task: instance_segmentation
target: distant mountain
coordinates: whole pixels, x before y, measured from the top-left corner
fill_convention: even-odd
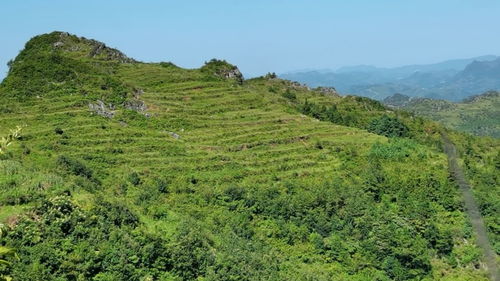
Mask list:
[[[476,61],[468,65],[464,70],[453,77],[443,88],[449,92],[453,91],[456,99],[463,99],[468,97],[472,93],[479,93],[491,90],[496,90],[500,89],[500,58],[492,61]],[[440,95],[441,98],[446,98],[446,95]]]
[[[500,138],[500,92],[494,91],[490,91],[483,94],[470,97],[458,103],[438,99],[422,98],[415,98],[404,95],[398,94],[385,98],[382,102],[390,107],[400,108],[428,118],[438,121],[451,128],[482,136],[490,136]]]
[[[500,57],[492,61],[475,61],[471,63],[460,73],[459,78],[474,78],[478,79],[483,78],[498,78],[500,73]]]
[[[402,93],[409,96],[438,98],[455,101],[489,90],[500,89],[500,77],[498,69],[500,64],[500,58],[493,56],[482,56],[468,59],[451,60],[439,63],[426,65],[411,65],[393,68],[380,68],[366,65],[343,67],[335,71],[316,71],[294,72],[279,75],[283,78],[305,83],[312,87],[321,86],[333,86],[342,93],[355,94],[381,100],[396,93]]]
[[[453,70],[459,71],[464,69],[467,65],[475,61],[487,61],[494,60],[498,56],[490,55],[489,55],[465,59],[461,59],[449,60],[437,63],[431,64],[422,64],[408,65],[399,67],[391,68],[382,68],[366,65],[352,66],[342,67],[334,72],[340,73],[361,72],[384,72],[389,73],[393,75],[410,75],[415,72],[437,72]]]

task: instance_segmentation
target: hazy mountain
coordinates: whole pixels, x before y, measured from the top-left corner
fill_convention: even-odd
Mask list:
[[[342,67],[334,72],[340,73],[361,72],[383,72],[394,75],[410,75],[415,72],[437,72],[453,70],[459,71],[464,69],[467,65],[475,61],[485,61],[494,60],[498,56],[490,55],[489,55],[465,59],[461,59],[449,60],[437,63],[431,64],[422,64],[408,65],[399,67],[389,68],[381,68],[373,66],[366,65],[352,66]]]
[[[381,68],[365,65],[345,67],[329,72],[321,71],[293,72],[279,75],[283,78],[301,82],[313,86],[333,86],[342,93],[356,94],[377,99],[382,99],[395,93],[402,93],[410,96],[431,97],[457,101],[469,96],[493,89],[500,89],[500,77],[498,69],[499,59],[495,56],[482,56],[468,59],[451,60],[435,64],[421,65],[411,65],[393,68]]]

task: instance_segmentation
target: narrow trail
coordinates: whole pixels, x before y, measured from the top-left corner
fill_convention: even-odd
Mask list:
[[[496,281],[500,281],[497,268],[496,259],[496,255],[492,248],[486,232],[486,228],[477,204],[472,193],[470,186],[465,178],[462,170],[457,161],[457,153],[455,145],[451,141],[446,134],[442,133],[442,138],[444,142],[444,150],[448,157],[450,171],[457,183],[462,194],[465,205],[465,208],[471,222],[476,238],[477,245],[481,248],[484,254],[484,261],[486,264],[491,280]]]

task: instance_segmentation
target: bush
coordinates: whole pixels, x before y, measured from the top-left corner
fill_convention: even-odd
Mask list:
[[[57,134],[62,135],[64,132],[61,128],[57,127],[54,129],[55,134]]]
[[[67,171],[75,175],[84,177],[90,179],[93,177],[93,171],[81,162],[77,160],[71,158],[64,155],[62,155],[58,157],[57,161],[57,165],[63,168]]]
[[[297,99],[296,94],[291,92],[290,89],[286,89],[286,91],[281,95],[284,97],[290,100],[295,101]]]
[[[137,172],[133,172],[129,175],[128,179],[131,184],[135,186],[138,186],[141,182],[141,180]]]
[[[388,137],[407,137],[409,133],[409,128],[398,119],[384,115],[377,119],[372,120],[372,122],[368,126],[368,131],[377,134],[382,135]]]
[[[416,150],[416,144],[414,141],[407,139],[395,139],[390,141],[387,143],[375,143],[371,148],[368,156],[379,159],[390,159],[397,160],[405,158],[410,156],[412,152]]]
[[[161,193],[168,193],[169,191],[168,185],[166,181],[162,179],[157,179],[156,182],[156,186],[157,190]]]

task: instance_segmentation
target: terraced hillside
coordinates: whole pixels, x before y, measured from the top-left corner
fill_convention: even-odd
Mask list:
[[[451,102],[443,100],[439,100],[423,98],[411,98],[399,95],[401,105],[394,105],[401,109],[409,111],[421,116],[437,121],[450,128],[480,136],[489,136],[497,138],[500,137],[500,92],[494,91],[490,91],[479,95],[471,97],[461,102]],[[392,105],[389,99],[387,100],[386,104]]]
[[[325,89],[311,90],[297,84],[268,76],[243,82],[237,68],[223,61],[212,60],[200,69],[181,69],[170,63],[147,64],[134,61],[98,42],[58,32],[33,38],[12,64],[9,74],[0,87],[0,133],[22,125],[21,135],[0,159],[0,197],[1,245],[16,250],[18,258],[5,257],[10,263],[0,263],[0,276],[10,276],[17,280],[487,280],[480,253],[474,242],[455,184],[449,180],[446,157],[436,145],[440,128],[434,123],[387,109],[378,103],[364,98],[340,97]],[[386,121],[399,126],[401,137],[392,137],[389,131],[377,131]]]

